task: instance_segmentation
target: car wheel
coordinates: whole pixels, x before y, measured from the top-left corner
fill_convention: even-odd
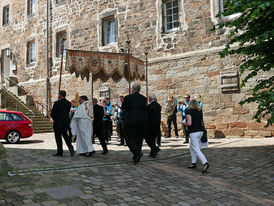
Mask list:
[[[14,144],[18,142],[19,142],[19,141],[21,137],[21,136],[20,132],[13,130],[14,131],[9,131],[6,136],[6,139],[8,143]]]

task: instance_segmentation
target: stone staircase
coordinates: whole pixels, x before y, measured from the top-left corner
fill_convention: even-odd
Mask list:
[[[52,132],[53,130],[52,123],[48,117],[47,117],[40,111],[36,108],[35,104],[31,95],[26,95],[24,92],[20,91],[19,87],[14,86],[12,87],[7,88],[2,86],[1,93],[1,109],[4,109],[12,111],[19,111],[21,112],[31,120],[32,120],[32,124],[34,133],[39,133]]]

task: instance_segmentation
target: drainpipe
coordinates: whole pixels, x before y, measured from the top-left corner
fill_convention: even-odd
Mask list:
[[[46,20],[47,18],[46,23],[46,115],[48,118],[48,113],[49,113],[48,109],[49,99],[49,0],[47,0],[47,5]]]

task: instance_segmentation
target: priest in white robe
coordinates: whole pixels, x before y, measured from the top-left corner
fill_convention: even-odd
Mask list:
[[[94,155],[95,151],[92,142],[93,127],[92,123],[94,118],[92,101],[89,101],[87,97],[85,96],[80,96],[79,100],[80,104],[73,117],[70,124],[71,128],[72,134],[77,136],[76,145],[76,150],[77,154],[84,155],[90,157],[93,153]]]

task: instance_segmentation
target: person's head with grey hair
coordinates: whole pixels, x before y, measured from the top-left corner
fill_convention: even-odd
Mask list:
[[[132,86],[132,93],[138,92],[139,93],[141,89],[141,88],[140,84],[136,83],[135,82]]]
[[[195,99],[191,99],[193,100],[190,100],[188,105],[190,109],[193,109],[198,110],[198,105],[196,100]]]
[[[149,94],[149,98],[148,96],[149,102],[157,101],[156,95],[154,94]]]

